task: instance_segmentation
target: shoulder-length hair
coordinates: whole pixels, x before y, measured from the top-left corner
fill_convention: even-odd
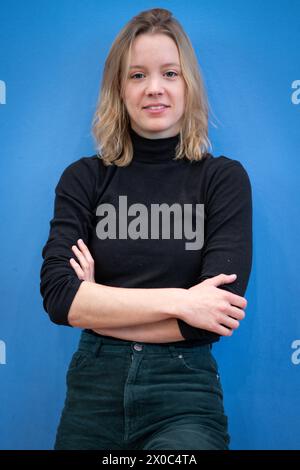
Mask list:
[[[180,131],[180,137],[176,150],[176,160],[186,157],[190,160],[202,160],[211,146],[208,136],[208,110],[209,106],[204,84],[193,47],[189,39],[179,22],[173,17],[171,12],[165,9],[155,8],[140,13],[132,18],[121,30],[113,42],[106,60],[103,75],[102,83],[92,124],[92,133],[96,142],[97,154],[106,166],[114,164],[118,166],[128,166],[133,159],[133,151],[131,139],[129,132],[130,124],[129,116],[122,98],[128,74],[132,47],[134,39],[139,35],[144,33],[153,34],[165,34],[175,41],[178,50],[182,74],[185,84],[185,110]]]

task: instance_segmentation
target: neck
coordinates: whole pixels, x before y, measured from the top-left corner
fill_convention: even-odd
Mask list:
[[[180,139],[180,132],[176,135],[171,137],[150,139],[142,136],[133,130],[131,126],[130,126],[129,130],[134,152],[133,157],[133,161],[140,161],[149,163],[153,163],[165,161],[170,161],[174,159],[176,155],[176,147]]]

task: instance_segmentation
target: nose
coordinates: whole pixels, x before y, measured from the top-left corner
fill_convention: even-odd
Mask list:
[[[147,92],[146,90],[146,95],[151,96],[160,96],[164,94],[162,93],[164,93],[162,89],[158,89],[153,87],[151,88],[148,87]]]
[[[159,78],[152,78],[151,80],[150,78],[146,88],[146,94],[149,95],[159,95],[163,93],[163,88]]]

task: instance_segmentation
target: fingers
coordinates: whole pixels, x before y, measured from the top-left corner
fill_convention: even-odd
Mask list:
[[[228,325],[232,322],[229,321],[230,317],[227,317],[222,320],[222,323],[217,323],[215,327],[214,327],[212,331],[222,336],[232,336],[235,330],[238,328],[239,324],[238,323],[240,322],[234,321],[237,323],[232,323],[233,326],[232,327]]]
[[[235,274],[229,274],[231,275],[223,274],[223,273],[210,278],[205,280],[204,282],[205,282],[212,285],[217,286],[224,284],[231,283],[235,281],[237,277],[237,275]]]
[[[233,306],[231,306],[230,309],[230,316],[238,320],[243,320],[245,318],[245,314],[244,310],[241,309],[237,307]]]
[[[78,240],[78,244],[87,261],[91,264],[93,264],[94,263],[94,259],[93,259],[87,246],[83,241],[84,240],[80,239]]]
[[[218,324],[214,329],[213,331],[222,336],[232,336],[233,332],[234,331],[230,329],[225,327],[225,326]]]
[[[71,246],[74,253],[78,259],[82,268],[85,270],[88,270],[90,261],[88,257],[89,257],[93,260],[90,255],[88,249],[84,243],[83,241],[79,241],[78,239],[78,244],[80,248],[80,251],[76,245]]]
[[[238,328],[240,324],[238,320],[227,315],[222,315],[220,318],[219,323],[229,328],[234,330]]]
[[[230,292],[228,291],[224,291],[223,289],[223,291],[225,294],[225,298],[230,304],[234,306],[239,307],[242,309],[246,309],[247,305],[247,301],[246,298]]]
[[[215,331],[219,334],[223,336],[231,336],[236,329],[240,326],[240,320],[244,319],[245,315],[244,311],[236,307],[230,306],[228,309],[231,315],[224,313],[220,313],[217,320],[217,325]]]
[[[70,259],[70,263],[72,267],[77,275],[78,278],[81,279],[84,277],[84,273],[79,264],[72,258]]]
[[[82,279],[88,281],[94,282],[94,260],[91,255],[88,249],[82,239],[77,240],[79,248],[75,245],[72,246],[72,250],[76,256],[79,263],[78,263],[72,258],[70,259],[70,263],[77,275],[79,279]]]
[[[232,274],[228,275],[223,273],[218,275],[211,278],[205,280],[204,282],[208,284],[213,285],[216,287],[223,284],[228,284],[233,282],[236,280],[237,276],[236,274]],[[230,304],[234,305],[243,309],[247,308],[247,300],[243,297],[233,293],[226,291],[222,291],[227,294],[225,298]]]

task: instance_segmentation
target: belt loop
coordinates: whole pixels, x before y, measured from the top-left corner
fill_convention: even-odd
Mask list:
[[[177,347],[173,345],[169,345],[169,347],[168,345],[169,351],[172,357],[174,357],[174,358],[178,356],[178,352]]]
[[[99,355],[103,342],[102,338],[100,337],[95,337],[95,342],[93,348],[93,352],[96,357]]]

